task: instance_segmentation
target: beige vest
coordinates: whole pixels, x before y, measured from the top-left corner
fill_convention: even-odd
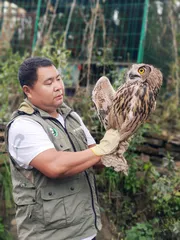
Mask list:
[[[45,176],[35,169],[27,170],[18,167],[11,155],[10,158],[10,162],[13,187],[13,195],[16,206],[16,215],[18,235],[20,240],[80,240],[97,233],[101,228],[100,212],[97,200],[97,194],[95,184],[94,173],[92,168],[73,176],[60,179],[51,179]],[[65,119],[65,128],[55,119],[51,117],[46,113],[36,108],[27,101],[22,104],[20,108],[13,116],[12,120],[7,126],[7,136],[10,125],[13,123],[14,119],[21,115],[31,118],[40,124],[44,129],[57,150],[64,151],[80,151],[87,148],[87,141],[78,119],[71,109],[64,104],[62,106],[59,110]],[[19,138],[23,138],[23,134],[20,133]]]

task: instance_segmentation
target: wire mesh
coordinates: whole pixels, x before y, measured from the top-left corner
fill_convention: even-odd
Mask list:
[[[56,37],[64,36],[64,47],[70,50],[72,59],[79,62],[83,62],[87,60],[89,56],[89,51],[92,50],[91,62],[96,63],[104,56],[104,62],[112,61],[117,64],[125,64],[137,61],[142,27],[145,0],[88,0],[31,0],[18,0],[4,1],[0,5],[0,56],[3,55],[3,51],[9,47],[16,51],[23,53],[26,51],[32,52],[33,49],[46,43],[47,39],[51,38],[52,35],[56,33]]]

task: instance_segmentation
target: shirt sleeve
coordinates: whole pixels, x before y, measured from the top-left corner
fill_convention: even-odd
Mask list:
[[[11,125],[9,131],[8,139],[9,151],[10,154],[19,165],[24,168],[28,169],[33,167],[29,166],[30,162],[39,154],[48,149],[55,148],[53,144],[50,140],[48,136],[41,125],[33,120],[28,118],[22,117],[18,117]]]
[[[74,113],[76,114],[80,121],[80,123],[83,129],[87,139],[87,144],[89,145],[96,144],[95,140],[94,139],[85,125],[82,120],[80,116],[75,112]]]

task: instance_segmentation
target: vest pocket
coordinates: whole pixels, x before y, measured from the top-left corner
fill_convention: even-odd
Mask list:
[[[55,199],[53,200],[43,200],[43,206],[44,216],[44,220],[46,228],[47,229],[62,228],[66,226],[66,217],[65,210],[63,202],[63,199]]]
[[[70,225],[74,225],[78,224],[84,220],[85,210],[85,203],[80,193],[80,188],[81,188],[76,182],[76,180],[71,181],[69,183],[68,181],[64,184],[59,183],[59,186],[55,185],[50,187],[50,186],[41,189],[41,197],[43,201],[44,220],[46,229],[60,228],[67,227]]]

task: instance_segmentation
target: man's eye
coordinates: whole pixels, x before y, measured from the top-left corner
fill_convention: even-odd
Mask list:
[[[52,83],[52,81],[48,81],[47,80],[46,85],[51,85]]]
[[[62,79],[61,78],[57,78],[57,81],[61,81]]]

